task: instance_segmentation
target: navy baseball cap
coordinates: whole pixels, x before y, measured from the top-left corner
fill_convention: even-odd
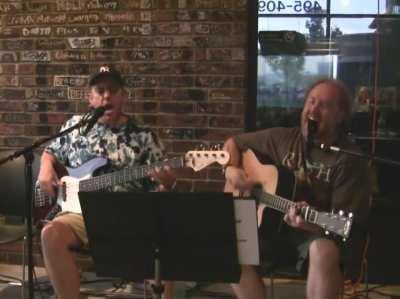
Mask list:
[[[117,83],[122,86],[124,85],[124,81],[120,73],[117,71],[108,66],[101,66],[98,72],[95,73],[89,76],[89,85],[90,87],[96,84],[100,79],[105,78],[109,78],[116,82]]]

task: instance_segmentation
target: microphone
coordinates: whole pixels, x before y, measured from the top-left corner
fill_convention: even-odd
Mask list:
[[[315,136],[318,131],[318,122],[312,118],[308,118],[307,131],[306,150],[306,157],[309,158],[310,158],[310,154],[312,149],[314,145],[314,142]]]
[[[106,107],[102,106],[96,108],[89,114],[89,118],[86,121],[86,126],[82,134],[85,135],[86,135],[98,120],[104,114],[106,110]]]
[[[334,146],[330,146],[323,143],[322,144],[318,144],[318,148],[319,146],[321,150],[326,151],[331,151],[338,152],[342,151],[342,149],[338,147]]]

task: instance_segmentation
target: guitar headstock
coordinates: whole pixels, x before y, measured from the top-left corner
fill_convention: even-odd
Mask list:
[[[353,216],[352,212],[347,215],[342,211],[338,212],[340,213],[336,213],[320,212],[318,214],[318,218],[315,222],[319,225],[325,230],[325,234],[333,233],[342,237],[345,242],[349,236],[353,220]]]
[[[185,154],[185,165],[191,168],[196,172],[202,169],[215,162],[219,163],[220,165],[224,165],[229,162],[230,156],[227,151],[217,150],[200,150],[198,151],[190,151]]]

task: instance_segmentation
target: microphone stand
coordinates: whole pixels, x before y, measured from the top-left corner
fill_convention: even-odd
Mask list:
[[[347,150],[334,146],[328,146],[324,144],[317,144],[318,147],[322,150],[328,152],[330,151],[335,152],[344,153],[349,155],[356,156],[362,158],[384,163],[392,165],[400,166],[400,162],[398,161],[393,160],[385,158],[382,158],[374,155]]]
[[[0,166],[23,155],[25,159],[25,181],[26,195],[25,208],[26,230],[27,252],[28,278],[28,298],[33,299],[34,294],[33,283],[33,247],[32,241],[33,237],[32,230],[32,208],[33,182],[32,167],[34,158],[33,151],[43,144],[51,140],[67,134],[75,129],[76,129],[88,124],[91,119],[83,117],[81,121],[75,125],[54,135],[37,140],[33,144],[15,152],[7,157],[0,159]],[[23,289],[23,293],[25,291],[24,280],[22,285]]]

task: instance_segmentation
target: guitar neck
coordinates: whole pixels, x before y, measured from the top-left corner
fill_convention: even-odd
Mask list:
[[[79,190],[88,191],[94,191],[103,189],[117,185],[123,184],[127,182],[144,178],[149,176],[151,172],[158,168],[162,168],[166,166],[173,168],[182,168],[185,164],[184,159],[181,157],[175,158],[169,160],[156,162],[152,164],[125,168],[119,171],[114,172],[82,180],[79,183]]]
[[[263,203],[269,207],[275,210],[285,213],[292,207],[296,205],[294,202],[281,197],[280,196],[267,193],[261,191],[257,196],[261,203]],[[300,213],[304,220],[312,223],[316,223],[318,218],[318,211],[307,206],[305,207],[301,207]]]

